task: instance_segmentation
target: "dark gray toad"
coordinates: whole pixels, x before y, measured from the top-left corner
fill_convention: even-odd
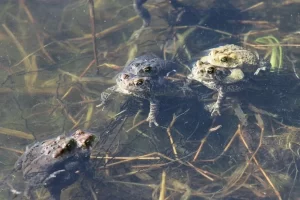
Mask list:
[[[139,76],[150,77],[157,79],[160,77],[168,76],[170,73],[175,72],[178,66],[176,63],[170,61],[166,61],[151,53],[150,53],[143,55],[136,58],[129,62],[120,73],[127,73]],[[101,93],[101,103],[96,107],[99,107],[105,104],[111,95],[113,94],[119,89],[117,85],[116,85],[106,89],[105,91]]]
[[[41,142],[36,143],[29,147],[17,161],[15,164],[15,169],[23,172],[23,177],[27,184],[27,187],[24,195],[28,198],[32,199],[32,190],[39,187],[43,186],[49,190],[52,199],[59,200],[60,198],[61,190],[72,184],[79,178],[79,174],[87,171],[89,163],[92,143],[96,137],[92,134],[78,130],[70,136],[59,136],[55,139],[51,139]]]
[[[147,119],[149,125],[154,124],[158,126],[156,119],[159,112],[159,96],[172,96],[177,94],[183,92],[185,88],[184,81],[173,82],[166,77],[160,77],[156,79],[149,77],[144,77],[126,73],[122,73],[118,75],[117,84],[119,89],[122,93],[145,99],[149,100],[150,104],[150,110]]]
[[[200,17],[199,12],[195,7],[186,5],[183,3],[176,0],[168,0],[169,4],[172,6],[173,10],[169,13],[168,20],[169,25],[175,26],[176,25],[193,25],[197,24],[200,20]],[[142,28],[148,27],[150,24],[151,20],[151,16],[149,12],[143,5],[143,4],[147,2],[147,0],[134,0],[134,8],[137,14],[141,17],[143,21],[143,25]]]
[[[150,128],[152,124],[158,125],[156,118],[159,112],[159,96],[175,96],[185,92],[185,80],[181,80],[175,81],[169,80],[168,77],[156,77],[158,78],[138,76],[133,74],[127,73],[119,73],[116,80],[117,83],[115,91],[124,94],[132,96],[149,100],[150,104],[150,110],[147,118]]]
[[[149,53],[135,58],[126,65],[122,71],[123,72],[129,73],[140,76],[151,77],[160,76],[164,76],[173,71],[177,69],[177,64],[173,62],[159,58],[159,57],[152,53]]]
[[[220,108],[227,93],[232,92],[238,92],[243,90],[251,85],[250,80],[241,70],[236,69],[232,69],[217,67],[209,63],[205,63],[199,60],[193,65],[192,71],[190,75],[188,75],[188,79],[197,81],[201,83],[205,86],[209,88],[218,92],[218,96],[217,101],[214,105],[212,109],[211,115],[220,115]]]
[[[154,54],[150,53],[138,57],[129,62],[124,68],[117,76],[116,81],[117,84],[107,89],[101,93],[101,103],[96,107],[99,107],[105,104],[111,95],[117,92],[129,95],[136,96],[147,99],[150,99],[150,112],[148,117],[149,125],[153,124],[158,125],[155,118],[154,110],[157,110],[154,105],[153,100],[149,97],[151,92],[154,96],[155,95],[162,92],[167,86],[163,85],[165,81],[164,78],[175,72],[179,65],[171,61],[167,61],[160,58]],[[151,91],[147,91],[147,96],[144,90],[142,91],[134,91],[128,90],[129,85],[128,80],[133,81],[132,78],[137,79],[142,79],[145,81],[150,81],[152,85],[159,86],[164,88],[155,88],[157,89],[152,88]],[[136,90],[140,90],[142,85],[137,85],[133,88]],[[126,76],[130,77],[127,81]],[[134,83],[130,83],[131,86]],[[127,86],[124,85],[126,82]]]

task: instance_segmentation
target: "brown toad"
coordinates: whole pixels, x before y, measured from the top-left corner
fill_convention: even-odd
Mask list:
[[[221,46],[215,48],[209,49],[201,53],[201,55],[207,55],[202,57],[199,60],[205,63],[209,63],[215,66],[226,68],[239,68],[243,70],[243,72],[250,72],[256,75],[258,74],[260,70],[267,70],[271,68],[271,67],[270,63],[269,63],[263,59],[260,59],[258,53],[246,49],[246,48],[232,44],[229,44]]]
[[[17,161],[15,164],[15,169],[23,172],[23,177],[27,184],[27,187],[24,195],[28,198],[32,198],[32,189],[34,189],[43,186],[49,190],[52,199],[60,199],[61,190],[74,183],[79,177],[79,173],[84,173],[88,168],[91,150],[91,145],[95,138],[93,134],[78,130],[70,136],[58,136],[57,138],[46,140],[42,142],[38,142],[29,147]]]
[[[232,69],[217,67],[209,63],[205,63],[201,61],[197,61],[193,66],[192,71],[190,75],[188,75],[188,79],[198,81],[207,87],[218,92],[218,96],[217,101],[214,105],[212,109],[211,115],[220,115],[220,107],[224,100],[227,93],[232,92],[238,92],[243,90],[251,85],[250,80],[240,69]]]

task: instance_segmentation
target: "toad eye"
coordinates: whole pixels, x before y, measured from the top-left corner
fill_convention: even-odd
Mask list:
[[[210,67],[209,69],[208,67],[207,73],[209,74],[213,74],[215,72],[215,68],[214,67]]]
[[[71,139],[66,145],[65,149],[68,151],[69,151],[73,150],[76,146],[77,144],[75,140],[73,139]]]
[[[140,79],[136,81],[136,85],[139,86],[143,84],[144,80],[142,79]]]
[[[198,66],[200,66],[204,64],[202,61],[198,60],[196,64]]]
[[[88,147],[92,146],[93,141],[94,143],[95,137],[93,136],[89,137],[85,142],[85,146]]]
[[[144,71],[149,73],[150,72],[152,71],[152,68],[148,66],[149,67],[145,67],[144,70]]]
[[[85,141],[85,145],[88,147],[91,146],[92,142],[90,139],[88,139]]]
[[[220,58],[221,62],[228,62],[228,57],[224,56],[226,57],[222,57],[221,60]]]

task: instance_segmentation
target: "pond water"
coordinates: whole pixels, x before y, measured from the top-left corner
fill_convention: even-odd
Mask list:
[[[23,177],[22,172],[14,169],[15,163],[30,145],[62,135],[68,136],[78,129],[89,131],[96,136],[86,170],[69,171],[69,177],[80,177],[70,184],[60,181],[62,192],[60,199],[112,199],[116,200],[131,199],[171,199],[175,200],[222,199],[287,199],[298,200],[300,184],[298,171],[300,155],[300,81],[300,2],[296,0],[265,1],[247,0],[185,0],[177,1],[149,0],[136,6],[148,24],[142,27],[143,21],[134,8],[132,0],[1,0],[0,5],[0,164],[1,189],[0,199],[22,199],[26,186],[32,184],[32,179]],[[196,81],[186,90],[185,84],[180,95],[170,90],[159,95],[159,114],[156,119],[159,125],[150,127],[146,120],[149,110],[149,98],[139,98],[119,93],[110,95],[108,103],[101,107],[101,93],[116,83],[116,76],[130,60],[147,53],[153,53],[163,59],[172,61],[179,66],[175,74],[171,73],[169,82],[183,81],[191,71],[191,67],[207,49],[228,44],[236,44],[258,55],[272,65],[270,72],[263,72],[254,89],[248,84],[242,91],[229,93],[221,106],[221,116],[210,116],[209,107],[216,101],[217,93]],[[61,170],[55,162],[61,158],[64,170],[68,172],[69,160],[64,160],[65,148],[57,153],[54,145],[55,156],[42,160],[43,149],[38,149],[34,158],[28,157],[23,171],[33,171],[32,177],[41,177],[39,173],[59,177],[63,175],[51,173]],[[30,190],[34,199],[49,199],[49,191],[43,187],[44,179]]]

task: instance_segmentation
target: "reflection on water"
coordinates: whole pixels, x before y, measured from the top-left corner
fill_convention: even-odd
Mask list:
[[[299,66],[300,26],[299,1],[233,1],[211,0],[204,1],[186,0],[172,6],[166,1],[147,1],[144,5],[151,14],[151,25],[141,30],[142,21],[135,12],[131,0],[115,1],[94,0],[96,43],[93,42],[90,1],[80,0],[71,1],[43,0],[1,0],[0,5],[0,95],[0,142],[0,154],[1,176],[5,181],[1,186],[1,199],[22,198],[18,191],[24,191],[25,185],[21,172],[14,172],[10,177],[15,162],[30,144],[73,132],[78,129],[91,130],[98,138],[93,148],[90,165],[91,173],[64,190],[60,199],[248,199],[298,199],[299,137],[299,86],[297,76]],[[265,57],[272,65],[272,72],[268,73],[255,89],[248,89],[228,96],[222,108],[220,117],[212,118],[206,108],[216,97],[209,89],[199,84],[192,87],[199,96],[165,96],[160,99],[160,113],[157,120],[160,126],[149,128],[145,122],[149,109],[148,101],[115,93],[105,107],[97,108],[101,101],[101,92],[115,84],[114,77],[128,61],[146,52],[153,52],[162,58],[172,60],[183,65],[178,71],[181,76],[189,74],[189,66],[195,61],[202,50],[229,43],[238,44],[258,53],[261,58]],[[45,189],[37,188],[34,193],[35,199],[46,199],[49,195]],[[98,67],[94,60],[97,54]]]

